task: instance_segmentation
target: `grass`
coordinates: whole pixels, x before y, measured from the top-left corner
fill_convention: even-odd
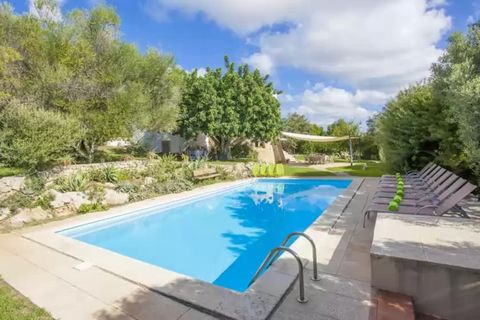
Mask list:
[[[344,173],[352,176],[375,177],[379,177],[387,173],[385,166],[383,163],[375,161],[365,160],[367,161],[355,162],[352,168],[348,165],[344,167],[340,167],[330,168],[328,170],[335,173]],[[366,169],[364,168],[366,164]]]
[[[326,171],[322,171],[307,167],[293,166],[289,165],[285,165],[284,168],[285,172],[285,176],[309,177],[326,176],[333,176],[335,175],[331,172]]]
[[[0,319],[5,320],[52,320],[53,318],[44,310],[36,306],[26,298],[21,295],[7,284],[0,278]]]
[[[23,169],[14,167],[10,167],[2,166],[0,163],[0,178],[17,175],[23,173],[24,171]]]
[[[297,161],[305,161],[306,155],[302,154],[295,154],[294,156]]]

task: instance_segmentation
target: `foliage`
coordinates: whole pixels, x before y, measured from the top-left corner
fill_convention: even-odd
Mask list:
[[[328,171],[324,171],[318,170],[312,168],[300,166],[286,165],[284,167],[284,175],[287,176],[307,177],[324,176],[333,176],[334,174]]]
[[[108,207],[98,202],[95,202],[91,203],[85,203],[81,204],[77,211],[78,214],[83,214],[91,212],[100,211],[104,211],[108,209]]]
[[[116,183],[119,179],[119,170],[112,166],[106,166],[106,167],[95,169],[90,170],[88,173],[89,180],[99,182],[103,182]]]
[[[231,151],[232,159],[247,159],[251,161],[256,161],[258,158],[258,154],[252,147],[249,143],[239,143],[233,146],[232,145]]]
[[[317,135],[325,135],[323,128],[315,124],[310,122],[305,116],[297,113],[292,113],[287,116],[287,118],[282,119],[282,130],[288,132]],[[282,141],[282,145],[285,150],[290,153],[298,153],[305,154],[318,152],[320,144],[312,142],[306,141],[302,141],[290,138],[287,138],[286,141]]]
[[[36,206],[35,200],[34,196],[29,194],[25,194],[21,192],[17,192],[0,201],[0,207],[8,208],[12,211],[16,211],[21,208],[32,208]]]
[[[418,84],[400,92],[397,97],[388,103],[376,122],[377,136],[377,141],[380,147],[382,156],[390,171],[401,171],[405,168],[419,168],[434,159],[445,164],[455,164],[461,161],[461,152],[458,148],[456,132],[448,122],[446,114],[446,110],[433,94],[432,87],[429,83]]]
[[[37,198],[35,202],[35,206],[39,206],[43,209],[46,210],[51,208],[52,207],[50,203],[54,200],[54,196],[52,194],[48,193],[41,195]]]
[[[34,174],[36,175],[31,175],[26,179],[25,184],[25,188],[29,193],[38,194],[39,194],[44,190],[46,182],[46,178],[44,175],[38,174]]]
[[[225,64],[226,71],[222,73],[222,69],[207,69],[206,74],[200,77],[196,71],[185,75],[184,88],[180,106],[180,114],[178,122],[180,134],[187,138],[194,138],[200,133],[207,134],[215,143],[218,149],[218,157],[222,160],[231,159],[231,147],[247,139],[253,142],[266,142],[274,140],[278,135],[280,127],[280,105],[275,96],[278,92],[268,80],[267,76],[263,78],[258,69],[252,72],[247,65],[242,65],[237,68],[225,57]]]
[[[446,111],[443,113],[451,134],[456,138],[451,143],[458,143],[461,147],[461,154],[464,158],[455,157],[458,161],[453,164],[459,171],[467,167],[472,170],[479,183],[480,181],[480,62],[478,58],[480,53],[480,22],[471,25],[466,35],[456,33],[452,35],[445,53],[433,67],[432,81],[435,95]],[[465,163],[458,162],[465,159]]]
[[[377,161],[364,161],[360,162],[356,162],[353,166],[347,165],[343,167],[334,167],[327,169],[334,173],[343,173],[351,176],[372,177],[380,177],[388,172],[384,163]]]
[[[64,192],[85,191],[88,185],[89,179],[89,175],[84,173],[80,172],[69,176],[61,176],[55,180],[55,189]]]
[[[0,280],[0,319],[5,320],[52,320],[53,318],[44,310],[36,306],[32,303],[26,298],[20,295],[17,291],[12,288],[1,279]]]
[[[0,6],[0,101],[15,98],[23,102],[30,101],[33,108],[40,108],[62,115],[81,124],[82,137],[75,145],[76,153],[92,162],[96,147],[113,138],[131,138],[134,129],[145,129],[171,131],[176,127],[177,103],[180,98],[181,73],[176,67],[172,57],[163,55],[154,50],[150,50],[144,55],[133,45],[120,40],[120,19],[113,8],[105,6],[97,6],[90,10],[74,10],[63,15],[63,19],[52,19],[52,13],[59,11],[56,1],[34,1],[40,17],[29,15],[15,15],[12,9],[5,5]]]
[[[42,168],[55,162],[61,157],[73,151],[73,148],[80,139],[82,134],[82,130],[78,122],[56,112],[41,109],[28,104],[23,104],[13,101],[6,106],[0,114],[0,148],[3,160],[6,164],[11,165],[18,166],[29,169],[37,169]]]
[[[7,167],[0,165],[0,178],[22,174],[24,171],[24,169],[16,167]]]
[[[327,135],[340,137],[345,136],[360,137],[360,129],[359,124],[352,121],[348,122],[343,119],[338,119],[338,120],[329,125],[327,129]],[[331,153],[340,153],[349,150],[349,140],[344,140],[346,141],[335,142],[324,144],[324,148],[326,148]]]
[[[353,146],[355,158],[359,159],[370,160],[379,160],[379,149],[376,138],[375,126],[377,118],[378,118],[378,114],[373,117],[367,120],[367,126],[368,128],[366,133],[360,134],[359,138],[353,140]]]

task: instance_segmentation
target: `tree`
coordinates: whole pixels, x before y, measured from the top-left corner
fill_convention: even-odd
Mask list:
[[[352,121],[348,122],[343,119],[339,119],[334,122],[327,127],[327,135],[331,136],[335,136],[339,137],[343,136],[360,137],[360,129],[359,124]],[[343,141],[339,142],[334,142],[325,144],[325,149],[329,150],[329,151],[334,153],[338,153],[349,150],[349,141]]]
[[[247,65],[242,65],[237,68],[225,56],[225,73],[220,69],[207,69],[206,74],[201,77],[195,71],[190,74],[185,74],[184,87],[180,107],[180,113],[178,123],[179,133],[188,138],[195,138],[199,133],[207,134],[215,143],[218,148],[220,159],[231,159],[231,147],[247,139],[253,142],[262,142],[273,141],[278,135],[280,128],[280,105],[275,95],[279,93],[268,80],[268,77],[263,77],[258,70],[251,72]]]
[[[421,83],[400,92],[393,100],[388,103],[376,122],[377,140],[383,158],[390,169],[398,171],[404,168],[418,168],[433,160],[443,163],[442,159],[448,159],[453,163],[455,157],[462,155],[460,150],[452,152],[449,139],[456,139],[455,130],[449,130],[448,118],[445,114],[446,110],[433,94],[432,86],[428,83]]]
[[[73,118],[82,124],[83,137],[76,146],[77,154],[91,161],[97,146],[115,138],[130,138],[135,129],[143,129],[172,132],[175,128],[180,96],[181,77],[172,57],[162,55],[153,49],[142,55],[134,45],[124,42],[120,38],[120,19],[113,8],[105,6],[99,6],[89,10],[76,10],[64,15],[62,19],[54,19],[52,13],[59,12],[58,3],[52,0],[37,0],[35,4],[38,16],[28,15],[14,15],[11,9],[4,5],[0,9],[0,56],[7,56],[0,65],[0,98],[27,101],[35,106]]]
[[[81,125],[75,120],[71,118],[52,111],[47,111],[32,105],[20,104],[16,101],[12,101],[3,110],[0,114],[0,145],[1,155],[4,162],[10,165],[30,169],[41,169],[53,163],[61,157],[72,153],[76,144],[81,139],[82,135]]]
[[[450,129],[448,133],[453,133],[454,139],[450,138],[452,142],[458,142],[462,149],[458,154],[455,165],[461,168],[461,161],[465,159],[465,164],[473,171],[479,182],[480,180],[480,72],[480,62],[478,58],[480,54],[480,22],[471,25],[466,36],[459,33],[453,34],[449,40],[449,44],[444,54],[433,67],[433,82],[434,94],[447,111],[445,115]]]

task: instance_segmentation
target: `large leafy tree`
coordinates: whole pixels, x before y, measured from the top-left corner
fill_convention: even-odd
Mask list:
[[[437,98],[447,110],[446,117],[451,127],[457,129],[453,137],[460,137],[454,141],[460,145],[465,156],[465,164],[472,169],[478,180],[480,177],[480,59],[480,23],[475,23],[469,27],[468,33],[464,35],[456,33],[451,36],[448,47],[444,54],[433,67],[433,82],[434,92]]]
[[[325,133],[323,128],[309,121],[306,116],[295,112],[290,114],[285,118],[283,120],[283,130],[289,132],[317,135],[324,135]],[[302,154],[307,154],[315,152],[320,151],[322,146],[318,143],[313,142],[303,141],[287,138],[285,142],[282,145],[288,152]]]
[[[452,143],[456,138],[456,128],[451,127],[445,112],[449,112],[435,97],[430,83],[421,83],[400,92],[393,100],[388,103],[376,121],[377,140],[380,147],[382,156],[391,170],[400,170],[404,168],[417,168],[423,166],[427,161],[436,160],[445,164],[457,162],[462,153],[460,149],[454,150],[458,143]]]
[[[16,99],[22,101],[28,101],[30,105],[51,111],[60,113],[81,123],[83,135],[74,146],[79,155],[92,161],[96,147],[113,138],[130,138],[134,129],[141,128],[162,131],[171,131],[175,129],[181,80],[180,72],[176,68],[172,57],[162,55],[151,49],[145,54],[141,54],[136,47],[121,40],[119,35],[120,19],[113,8],[102,6],[96,7],[91,10],[75,10],[63,16],[61,20],[55,18],[59,10],[54,0],[36,1],[38,16],[26,15],[15,16],[9,6],[3,5],[0,9],[0,55],[8,57],[0,64],[0,99]]]
[[[279,93],[268,80],[268,77],[262,76],[258,70],[251,71],[247,65],[242,65],[237,68],[225,57],[225,72],[220,69],[207,69],[206,74],[200,77],[196,71],[185,75],[184,86],[180,107],[180,113],[178,123],[180,133],[187,138],[194,138],[200,133],[206,134],[216,143],[220,159],[231,159],[231,147],[247,139],[253,142],[262,142],[273,141],[278,135],[280,128],[280,105],[275,96]]]

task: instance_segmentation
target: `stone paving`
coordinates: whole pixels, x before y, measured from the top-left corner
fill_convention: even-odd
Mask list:
[[[141,286],[94,266],[83,268],[79,265],[81,261],[61,253],[12,233],[0,236],[0,275],[11,285],[38,305],[48,310],[55,319],[81,320],[88,319],[121,320],[126,319],[149,320],[153,319],[168,320],[206,320],[215,318],[151,291]],[[306,294],[310,301],[306,304],[297,303],[298,288],[296,283],[271,318],[276,319],[339,319],[369,319],[371,311],[370,266],[369,252],[373,231],[373,223],[369,223],[366,229],[362,228],[362,213],[377,183],[378,179],[365,179],[359,190],[343,214],[332,229],[322,239],[317,242],[321,280],[316,283],[308,279],[312,272],[310,262],[307,266],[306,279]]]
[[[373,308],[371,302],[372,290],[370,284],[370,257],[369,253],[373,235],[374,219],[370,220],[365,229],[362,226],[363,218],[362,214],[379,180],[373,179],[365,179],[358,192],[336,225],[329,233],[327,243],[317,243],[317,250],[321,258],[323,247],[335,245],[335,253],[330,259],[320,260],[319,265],[321,272],[321,281],[315,282],[310,280],[306,281],[306,291],[309,302],[305,304],[301,304],[296,301],[298,290],[295,285],[271,318],[277,320],[334,320],[341,320],[370,319]],[[312,271],[308,264],[307,268],[309,276]]]

